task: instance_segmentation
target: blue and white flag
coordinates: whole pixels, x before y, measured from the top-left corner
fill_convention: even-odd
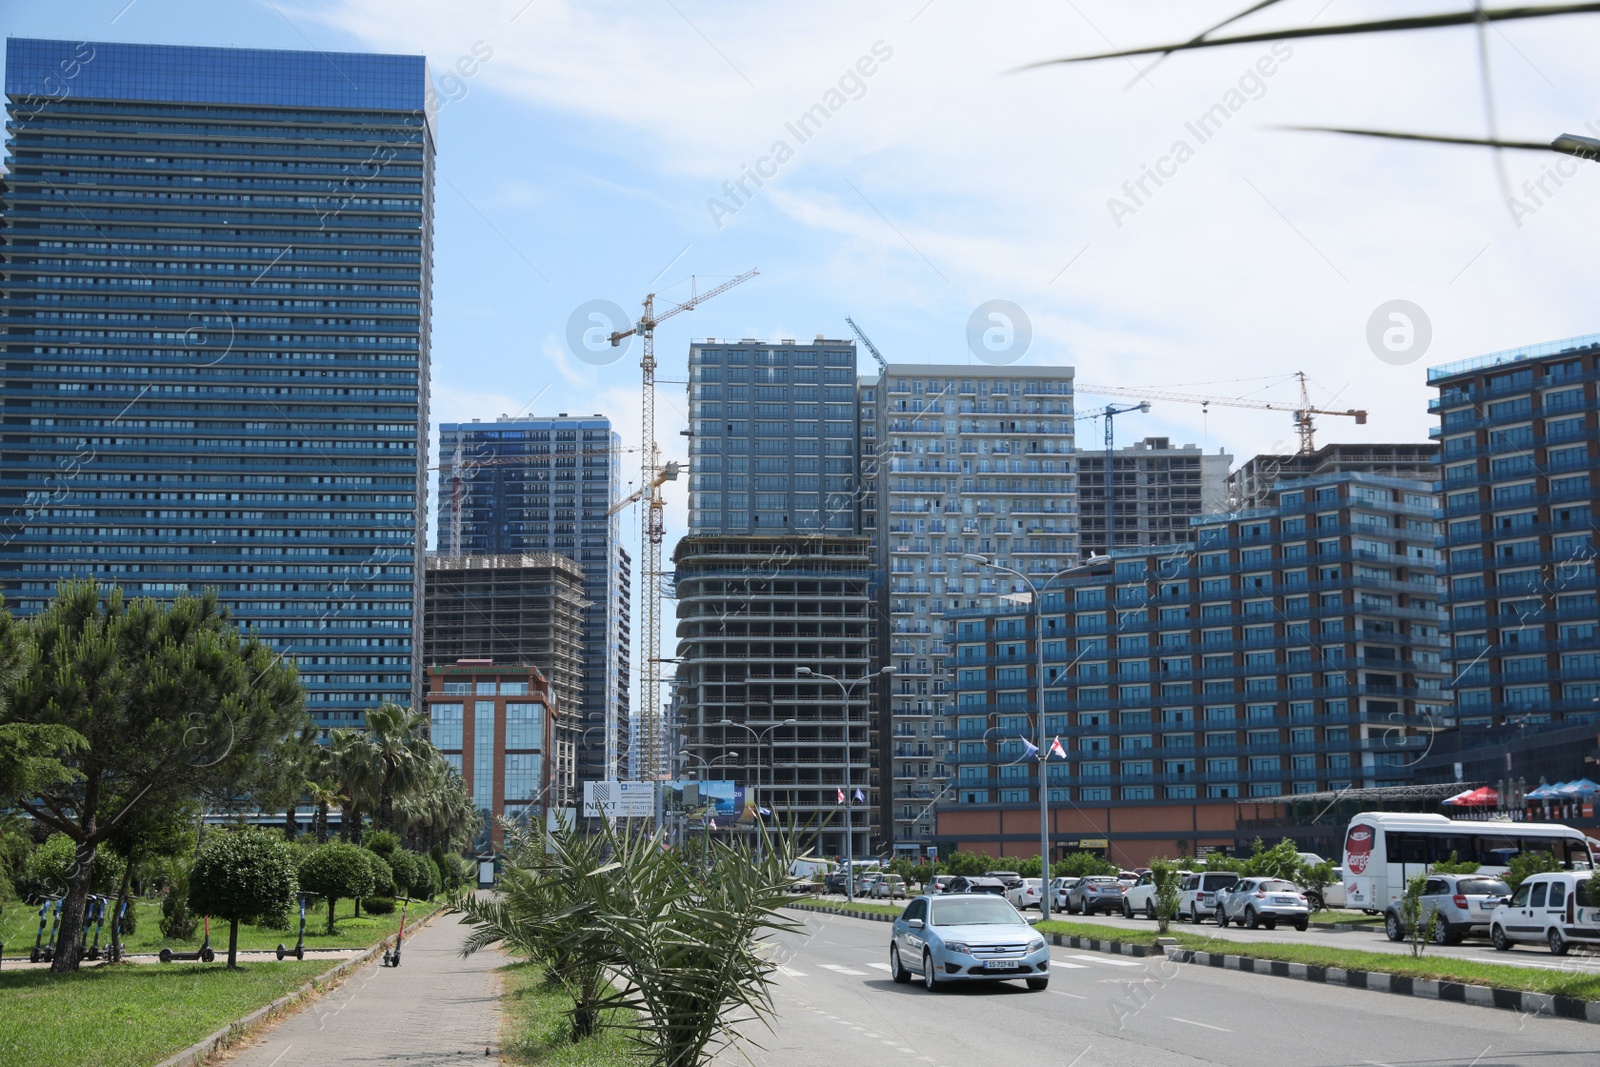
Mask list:
[[[864,803],[865,798],[861,790],[858,787],[854,792],[854,800],[858,803]]]
[[[1024,752],[1022,758],[1027,759],[1036,758],[1039,748],[1025,738],[1019,738],[1022,742],[1024,746]]]

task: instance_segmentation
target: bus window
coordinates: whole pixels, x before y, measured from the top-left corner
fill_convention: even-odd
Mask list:
[[[1400,862],[1407,864],[1425,864],[1429,862],[1429,843],[1426,835],[1416,834],[1403,834],[1400,846]]]
[[[1401,843],[1407,835],[1391,830],[1385,834],[1385,858],[1387,863],[1401,863]]]

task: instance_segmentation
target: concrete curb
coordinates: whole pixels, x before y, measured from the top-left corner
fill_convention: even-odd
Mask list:
[[[1328,967],[1171,947],[1166,950],[1167,958],[1177,962],[1401,995],[1508,1010],[1531,1015],[1600,1023],[1600,1002],[1511,989],[1374,972]]]
[[[1135,957],[1145,957],[1159,955],[1158,951],[1148,946],[1046,932],[1040,931],[1049,943],[1057,947],[1067,947]],[[855,912],[803,903],[790,903],[785,906],[796,910],[890,923],[894,922],[894,916],[879,914]]]
[[[341,962],[287,994],[235,1021],[160,1063],[156,1067],[201,1067],[214,1055],[232,1046],[249,1033],[295,1008],[303,1001],[314,994],[325,992],[355,969],[377,957],[391,945],[394,935],[389,935],[361,954]],[[434,919],[448,911],[448,906],[443,905],[408,928],[407,935],[430,924]]]

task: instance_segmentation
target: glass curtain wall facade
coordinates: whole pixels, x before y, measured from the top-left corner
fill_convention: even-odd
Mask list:
[[[1509,725],[1524,727],[1600,713],[1600,618],[1595,561],[1596,464],[1600,462],[1600,407],[1595,386],[1600,377],[1600,334],[1492,354],[1428,370],[1428,383],[1440,390],[1430,409],[1439,413],[1440,425],[1429,432],[1442,444],[1443,546],[1447,570],[1446,602],[1454,671],[1455,711],[1463,728]]]
[[[886,576],[878,599],[888,626],[880,628],[880,656],[897,670],[879,705],[887,723],[877,756],[893,782],[879,817],[898,851],[915,855],[934,842],[936,803],[953,798],[949,768],[950,611],[995,608],[998,598],[1022,583],[961,557],[975,552],[1041,581],[1075,563],[1079,554],[1078,491],[1074,467],[1073,368],[998,368],[891,364],[873,384],[862,384],[863,410],[876,412],[872,471],[877,515],[871,530],[877,564]]]
[[[495,421],[441,424],[440,516],[438,541],[443,555],[454,557],[559,553],[579,563],[584,575],[583,664],[580,713],[569,719],[590,742],[578,746],[578,782],[627,777],[631,633],[630,626],[631,560],[620,541],[620,517],[607,513],[622,495],[622,444],[604,415],[574,417],[562,414],[552,418],[506,418]],[[620,765],[608,762],[608,752],[617,752]]]
[[[1045,732],[1060,737],[1069,758],[1050,762],[1051,803],[1125,807],[1177,803],[1186,822],[1190,803],[1408,783],[1445,715],[1434,494],[1428,482],[1343,474],[1280,483],[1271,507],[1196,520],[1193,546],[1118,552],[1044,597]],[[1037,761],[1020,759],[1038,701],[1035,635],[1026,608],[957,613],[955,624],[956,809],[1007,811],[1005,825],[1019,842],[1038,841],[1038,819],[1021,826],[1021,813],[1037,810]]]
[[[236,618],[298,662],[314,721],[321,727],[360,725],[363,709],[386,700],[408,705],[421,696],[421,673],[414,646],[423,595],[416,536],[424,521],[434,140],[424,58],[13,39],[7,40],[8,157],[0,211],[3,216],[4,422],[0,437],[0,587],[15,612],[37,613],[61,578],[91,577],[158,598],[215,587]]]

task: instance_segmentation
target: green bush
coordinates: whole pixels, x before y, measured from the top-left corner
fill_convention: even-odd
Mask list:
[[[25,864],[24,877],[27,888],[35,896],[64,893],[76,865],[76,843],[64,833],[54,833],[34,851]],[[105,893],[114,888],[122,867],[110,853],[109,849],[100,849],[95,854],[90,892]]]
[[[393,914],[397,906],[394,898],[386,896],[373,896],[362,899],[361,904],[368,914],[373,916]]]
[[[1116,875],[1121,868],[1092,852],[1076,852],[1061,860],[1051,864],[1052,877],[1084,877],[1094,875]]]
[[[321,895],[328,903],[327,934],[334,934],[335,907],[338,899],[345,898],[359,899],[374,892],[373,873],[366,858],[381,862],[375,855],[357,846],[340,842],[331,842],[314,849],[300,861],[299,874],[301,889]]]
[[[1508,864],[1508,872],[1503,879],[1514,893],[1522,882],[1532,875],[1559,870],[1560,866],[1551,853],[1542,851],[1526,851],[1513,855]]]
[[[1477,873],[1481,864],[1469,861],[1460,861],[1457,853],[1453,850],[1448,861],[1433,864],[1431,870],[1435,873],[1464,875]]]
[[[397,835],[389,831],[369,830],[366,835],[362,846],[378,855],[387,858],[397,851],[400,847],[400,842]]]
[[[1300,875],[1302,864],[1294,842],[1286,837],[1269,849],[1258,836],[1254,841],[1252,854],[1245,863],[1244,873],[1251,876],[1266,877],[1292,881]]]
[[[1325,905],[1325,888],[1333,882],[1334,870],[1333,864],[1327,860],[1319,863],[1302,863],[1294,880],[1310,899],[1313,910],[1321,910]]]
[[[1149,861],[1155,887],[1154,902],[1156,910],[1159,934],[1165,935],[1173,918],[1177,915],[1179,903],[1179,890],[1182,879],[1180,872],[1183,868],[1178,861],[1162,858],[1155,858]]]
[[[396,881],[389,864],[384,858],[372,852],[364,850],[365,860],[372,876],[373,888],[369,895],[392,897],[396,891]]]

